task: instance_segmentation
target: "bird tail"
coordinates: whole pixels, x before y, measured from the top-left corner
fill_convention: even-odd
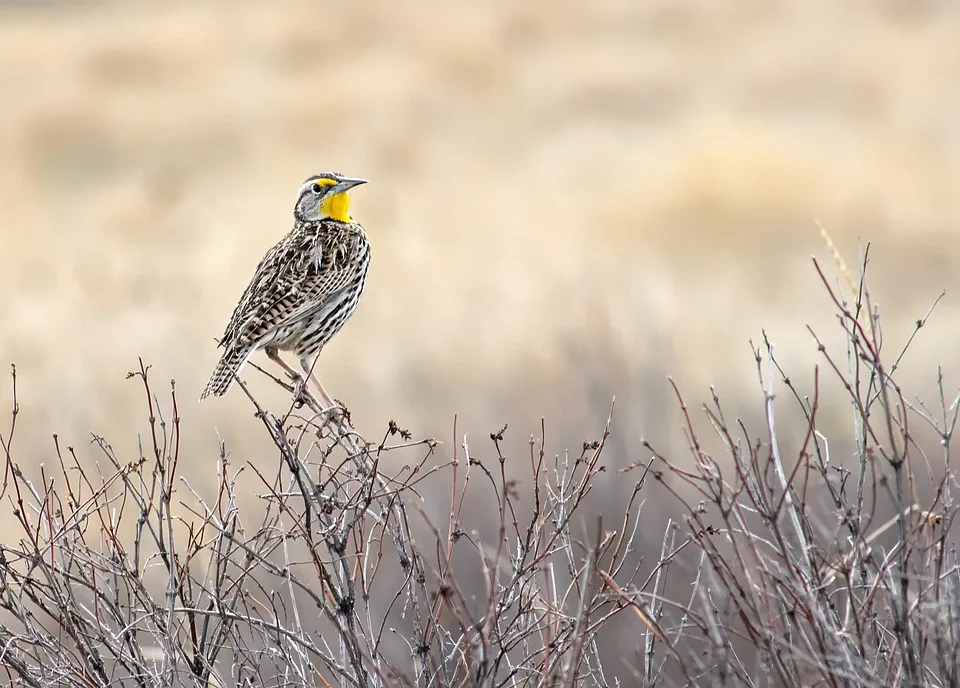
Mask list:
[[[209,396],[223,396],[231,387],[235,378],[246,362],[252,352],[250,349],[233,348],[225,351],[212,374],[200,397],[200,401]]]

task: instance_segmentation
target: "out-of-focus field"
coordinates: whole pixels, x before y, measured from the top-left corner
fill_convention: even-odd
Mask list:
[[[0,4],[0,361],[18,364],[21,414],[16,458],[22,463],[49,461],[52,431],[81,447],[95,430],[132,459],[144,415],[139,388],[124,377],[140,357],[152,364],[158,391],[176,377],[184,426],[184,469],[207,481],[218,431],[239,460],[276,461],[239,388],[222,400],[194,403],[217,358],[214,343],[261,254],[289,228],[295,191],[306,175],[328,167],[372,181],[354,193],[354,213],[373,237],[374,263],[362,307],[318,363],[327,387],[350,406],[359,429],[375,436],[392,416],[415,432],[449,437],[455,412],[463,430],[484,434],[509,421],[519,448],[543,416],[570,439],[595,431],[615,393],[625,433],[658,435],[682,444],[665,379],[672,374],[695,402],[714,384],[739,408],[760,408],[749,342],[765,328],[800,381],[818,355],[804,323],[831,331],[829,304],[809,261],[814,252],[837,275],[814,221],[822,221],[855,272],[859,239],[874,241],[872,275],[892,353],[943,288],[948,294],[904,364],[901,380],[928,391],[939,362],[956,384],[960,194],[960,6],[952,2],[722,2],[623,1],[526,3],[411,0],[399,3],[126,2]],[[266,404],[281,406],[285,397],[248,367],[247,378]]]

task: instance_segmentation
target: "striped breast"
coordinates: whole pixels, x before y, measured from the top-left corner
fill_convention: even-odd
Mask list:
[[[304,317],[281,348],[291,348],[299,358],[306,358],[315,355],[343,326],[356,309],[365,286],[371,255],[369,242],[362,230],[343,241],[324,245],[321,250],[321,262],[333,265],[340,275],[337,290],[324,294],[316,309]]]

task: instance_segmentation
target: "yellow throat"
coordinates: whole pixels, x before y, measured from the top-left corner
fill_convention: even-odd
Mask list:
[[[347,191],[344,191],[324,198],[321,203],[320,210],[320,215],[340,222],[349,223],[353,221],[349,213],[349,207],[350,199]]]

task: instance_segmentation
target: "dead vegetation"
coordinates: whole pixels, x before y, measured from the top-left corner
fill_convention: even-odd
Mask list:
[[[959,406],[939,378],[940,399],[928,407],[897,384],[897,370],[914,337],[890,360],[883,355],[881,323],[866,283],[866,255],[858,281],[842,265],[838,287],[816,266],[846,340],[845,350],[832,351],[811,328],[822,362],[810,373],[809,395],[780,365],[766,336],[755,348],[758,382],[764,392],[763,427],[753,428],[726,413],[718,391],[695,414],[677,387],[690,455],[668,457],[647,442],[631,449],[640,459],[619,470],[634,486],[614,523],[597,517],[593,492],[607,468],[607,443],[616,414],[575,452],[551,446],[544,430],[531,436],[526,454],[508,455],[504,429],[491,433],[482,459],[464,438],[453,446],[414,437],[393,420],[376,442],[357,435],[346,411],[325,414],[308,393],[278,416],[249,397],[259,423],[272,440],[278,459],[275,472],[232,463],[227,446],[208,462],[219,479],[212,495],[193,488],[182,473],[181,419],[175,385],[160,389],[143,364],[130,376],[141,383],[147,419],[136,456],[120,455],[104,437],[93,436],[93,461],[54,438],[57,462],[29,479],[16,443],[18,378],[13,370],[11,423],[1,440],[5,461],[2,495],[18,526],[5,531],[0,546],[0,659],[11,685],[142,686],[513,686],[634,685],[827,686],[960,686],[960,567],[950,533],[957,511],[950,452]],[[853,418],[855,456],[846,461],[831,450],[842,441],[821,431],[823,378],[840,380]],[[659,521],[647,502],[667,495],[669,506],[658,553],[642,552],[639,535]],[[789,456],[777,430],[785,415],[802,417],[807,433]],[[633,638],[634,654],[620,657],[606,650],[614,633]],[[918,439],[918,426],[936,434],[942,454],[932,457]],[[487,523],[465,504],[479,499],[496,518]]]

